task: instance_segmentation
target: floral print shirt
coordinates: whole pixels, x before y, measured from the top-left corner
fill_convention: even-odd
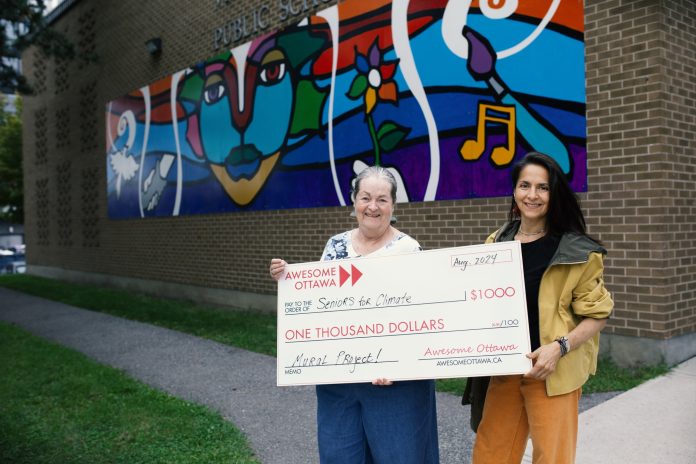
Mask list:
[[[334,260],[361,257],[353,248],[351,237],[353,231],[351,230],[335,235],[328,240],[321,258],[322,261],[329,260]],[[394,238],[381,248],[369,254],[368,256],[379,256],[385,254],[396,254],[413,252],[422,250],[418,242],[407,234],[399,232]]]

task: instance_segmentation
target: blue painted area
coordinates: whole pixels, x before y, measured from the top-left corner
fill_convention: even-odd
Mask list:
[[[518,54],[496,61],[496,71],[511,91],[554,99],[585,103],[584,74],[584,46],[582,42],[547,29],[531,44]],[[420,78],[426,87],[434,86],[438,87],[455,85],[474,88],[486,88],[485,83],[475,81],[470,75],[466,67],[466,61],[452,53],[441,38],[441,22],[439,21],[410,41]],[[489,20],[481,15],[469,15],[468,25],[486,37],[497,50],[502,50],[528,36],[534,29],[533,25],[511,20],[502,22]],[[395,79],[400,89],[406,88],[406,84],[401,74]],[[386,54],[387,59],[395,59],[394,51]]]
[[[482,101],[494,103],[492,98],[476,94],[447,92],[449,93],[432,93],[428,95],[428,100],[435,118],[439,132],[462,131],[474,134],[475,130],[478,103]],[[350,158],[360,153],[371,152],[372,144],[363,113],[359,112],[335,125],[336,159]],[[427,137],[427,129],[420,107],[412,96],[399,99],[398,107],[391,104],[379,104],[375,112],[376,126],[386,120],[392,120],[412,129],[406,141]],[[584,116],[561,109],[542,105],[533,105],[535,112],[546,121],[553,124],[558,132],[566,137],[585,138]],[[301,147],[290,151],[283,157],[282,164],[289,166],[296,166],[328,162],[327,140],[317,137],[312,137]]]
[[[226,96],[215,102],[210,104],[204,102],[201,104],[200,115],[200,131],[201,141],[206,158],[211,162],[218,164],[224,164],[228,156],[231,149],[240,145],[242,141],[239,133],[234,127],[230,110],[229,98]]]
[[[280,83],[272,86],[257,86],[255,97],[253,118],[244,134],[244,143],[253,145],[265,156],[275,153],[282,147],[289,129],[293,105],[293,88],[289,74],[286,74]]]

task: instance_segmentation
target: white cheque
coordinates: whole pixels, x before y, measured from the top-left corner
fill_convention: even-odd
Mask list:
[[[277,385],[288,385],[369,382],[377,378],[396,380],[446,378],[526,373],[531,367],[531,361],[524,356],[530,351],[530,343],[521,253],[519,241],[444,249],[382,257],[339,260],[288,265],[278,285]]]

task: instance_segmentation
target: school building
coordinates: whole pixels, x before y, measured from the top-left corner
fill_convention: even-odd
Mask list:
[[[24,167],[27,273],[54,278],[109,285],[169,297],[274,312],[276,285],[267,273],[271,257],[282,257],[292,263],[318,260],[328,237],[352,227],[350,181],[363,165],[381,164],[393,171],[401,184],[396,226],[430,249],[479,244],[505,220],[510,204],[509,168],[529,150],[545,151],[558,160],[578,194],[592,235],[600,238],[608,250],[604,279],[615,300],[615,311],[602,336],[602,351],[622,364],[678,362],[696,355],[696,50],[696,3],[690,0],[569,0],[449,2],[445,0],[120,0],[64,0],[49,16],[51,27],[68,35],[80,55],[74,60],[49,59],[33,48],[23,54],[23,68],[35,92],[24,100]]]

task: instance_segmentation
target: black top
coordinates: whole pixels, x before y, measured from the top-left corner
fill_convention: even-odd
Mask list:
[[[549,234],[535,241],[521,244],[526,295],[531,347],[532,351],[540,347],[539,324],[539,288],[542,277],[559,245],[560,237]]]

